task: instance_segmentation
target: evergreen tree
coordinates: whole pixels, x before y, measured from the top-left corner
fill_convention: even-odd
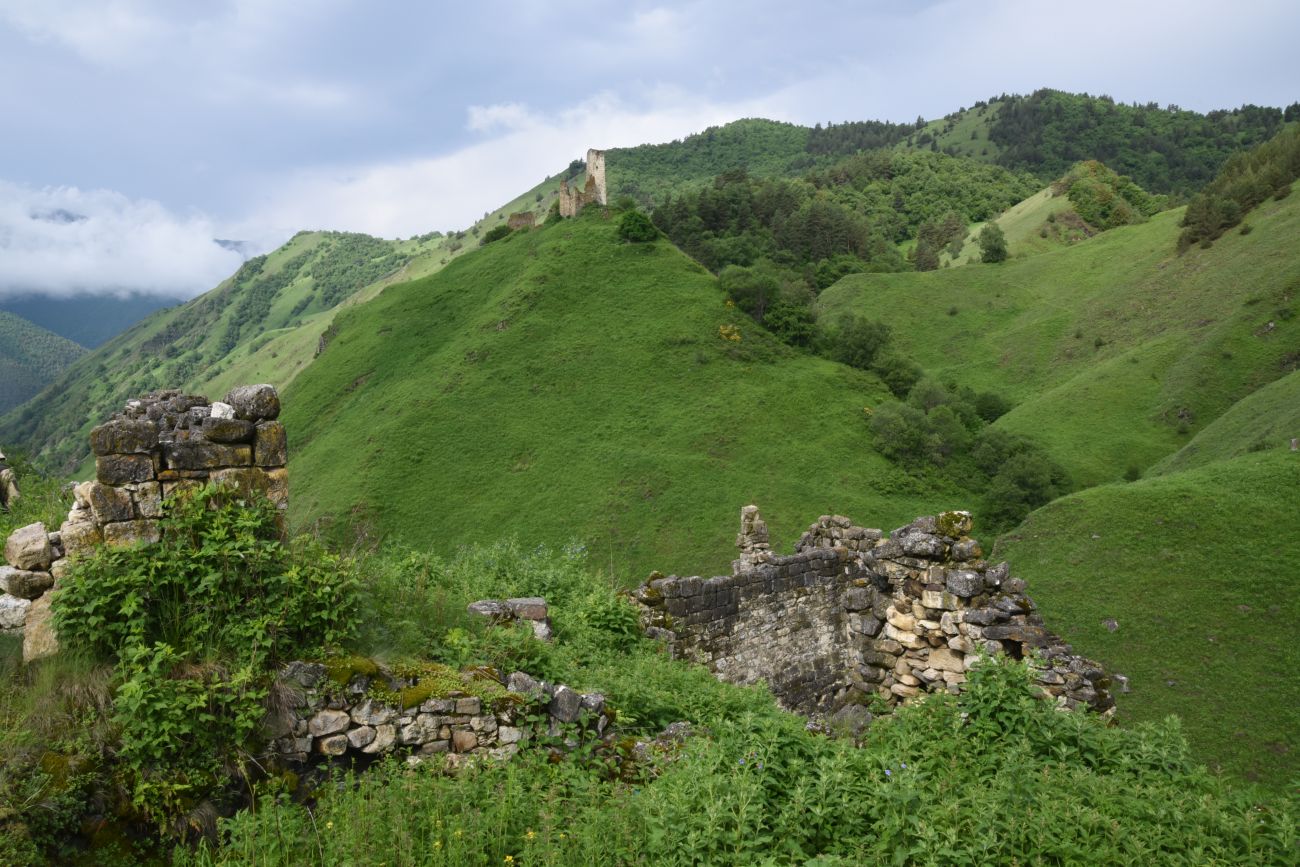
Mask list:
[[[981,252],[981,261],[985,263],[997,263],[1005,261],[1008,256],[1007,245],[1005,235],[995,222],[990,222],[985,225],[980,234],[979,241]]]

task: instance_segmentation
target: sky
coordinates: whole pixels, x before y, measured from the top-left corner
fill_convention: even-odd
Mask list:
[[[244,240],[268,251],[301,229],[337,229],[397,237],[465,227],[594,147],[609,148],[672,140],[737,118],[758,116],[807,124],[841,120],[934,118],[992,96],[1049,87],[1205,111],[1248,104],[1283,106],[1300,99],[1300,5],[1292,0],[1151,0],[1070,4],[1015,0],[860,0],[856,2],[594,2],[588,0],[440,3],[364,0],[0,0],[0,294],[144,291],[188,297],[211,288],[239,267],[241,256],[212,242],[216,238]]]

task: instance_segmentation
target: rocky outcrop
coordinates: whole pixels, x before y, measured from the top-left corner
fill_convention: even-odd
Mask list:
[[[603,206],[608,204],[605,170],[605,155],[603,150],[589,149],[586,156],[586,180],[582,189],[571,189],[567,179],[562,179],[558,198],[559,212],[562,217],[574,217],[589,204],[598,204]]]
[[[747,506],[741,514],[740,553],[731,576],[654,578],[636,591],[649,633],[668,641],[674,655],[707,665],[720,679],[737,683],[766,682],[783,706],[796,710],[829,712],[867,701],[873,694],[893,704],[933,691],[959,692],[981,657],[999,653],[1030,660],[1041,689],[1066,708],[1084,706],[1107,713],[1114,707],[1109,680],[1099,664],[1074,654],[1071,647],[1047,629],[1022,580],[1012,576],[1006,563],[989,564],[971,533],[971,515],[957,511],[921,518],[890,533],[857,526],[842,516],[821,516],[800,539],[792,556],[774,556],[757,507]]]
[[[123,411],[90,432],[90,444],[96,459],[96,480],[73,486],[74,505],[59,530],[51,532],[43,523],[32,524],[13,531],[3,546],[8,567],[0,567],[0,629],[24,632],[24,660],[30,661],[57,651],[48,595],[65,573],[71,557],[102,545],[119,546],[154,543],[159,540],[163,498],[213,481],[232,485],[245,494],[265,494],[284,515],[288,505],[287,442],[284,427],[277,419],[281,408],[278,394],[270,384],[235,387],[219,402],[173,390],[156,392],[128,402]]]

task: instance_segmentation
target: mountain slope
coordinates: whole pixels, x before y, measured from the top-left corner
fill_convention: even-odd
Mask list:
[[[355,234],[304,231],[270,255],[253,258],[219,287],[181,306],[158,311],[67,369],[38,399],[0,418],[0,440],[23,443],[30,451],[63,472],[71,472],[87,455],[86,432],[130,396],[165,387],[221,393],[235,383],[264,380],[283,387],[309,362],[339,305],[374,295],[399,275],[435,271],[448,254],[449,240],[437,234],[406,241],[388,241]]]
[[[1294,369],[1300,354],[1300,320],[1294,316],[1300,285],[1300,257],[1295,256],[1294,239],[1300,231],[1300,201],[1294,196],[1262,205],[1252,216],[1253,232],[1227,234],[1211,248],[1175,253],[1180,211],[1165,212],[1140,225],[1116,228],[1077,246],[994,265],[971,265],[925,273],[850,275],[824,292],[818,302],[825,315],[853,312],[891,324],[899,344],[927,370],[976,389],[1002,392],[1017,405],[997,425],[1041,440],[1082,486],[1118,479],[1132,464],[1142,469],[1181,447],[1191,435],[1256,389]]]
[[[1300,651],[1294,639],[1300,608],[1294,589],[1300,520],[1300,454],[1276,448],[1133,483],[1098,487],[1056,501],[1032,514],[1015,532],[1000,539],[994,555],[1008,559],[1054,625],[1081,652],[1130,677],[1132,692],[1120,698],[1121,720],[1155,720],[1178,713],[1197,755],[1215,767],[1280,788],[1300,775],[1300,681],[1293,675],[1300,665]],[[1119,624],[1112,632],[1104,622],[1110,618]]]
[[[37,293],[0,298],[0,310],[6,310],[91,350],[140,321],[158,309],[182,303],[183,299],[139,293],[125,296],[84,294],[68,296],[55,296]]]
[[[63,370],[87,352],[85,348],[11,313],[0,310],[0,414],[17,406],[37,393]]]
[[[610,220],[592,214],[496,242],[427,279],[389,288],[377,299],[339,314],[337,334],[320,358],[293,381],[284,398],[295,484],[291,518],[300,527],[327,516],[355,519],[376,532],[435,549],[514,534],[529,543],[580,540],[623,581],[639,580],[648,570],[720,570],[731,557],[737,510],[758,501],[781,544],[790,544],[811,520],[831,509],[890,527],[934,507],[966,501],[959,490],[911,479],[868,449],[861,408],[884,394],[875,377],[786,349],[725,303],[714,279],[662,239],[650,245],[621,243]]]

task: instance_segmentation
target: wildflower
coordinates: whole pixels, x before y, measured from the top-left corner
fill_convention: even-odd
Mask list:
[[[329,830],[333,828],[334,824],[332,820],[331,821],[327,821],[325,826],[327,830]]]
[[[738,764],[743,765],[745,764],[745,760],[746,759],[742,758],[738,760]]]
[[[504,863],[509,864],[514,862],[514,856],[507,854],[504,858]]]
[[[441,848],[442,844],[442,840],[435,840],[433,845],[434,845],[434,849]]]
[[[536,834],[533,830],[528,830],[525,835],[525,839],[531,840],[535,838]]]
[[[458,829],[454,831],[454,836],[458,838],[462,836],[462,830]]]
[[[892,770],[887,768],[884,773],[888,776],[892,776]]]
[[[906,763],[901,763],[901,768],[903,769],[907,769],[908,765],[907,767]]]

